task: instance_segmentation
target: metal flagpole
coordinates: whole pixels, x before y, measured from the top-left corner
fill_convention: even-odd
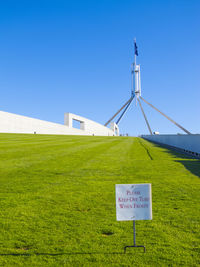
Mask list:
[[[134,71],[136,68],[136,56],[138,55],[136,42],[136,38],[134,38],[134,59],[133,68],[133,72],[135,76],[135,80],[136,78],[136,73],[135,75]],[[136,107],[137,105],[137,95],[136,97]],[[136,88],[135,89],[136,91]]]
[[[134,63],[136,66],[136,57],[138,54],[136,42],[136,38],[134,38],[134,51],[135,49],[134,58]]]
[[[131,76],[131,96],[134,96],[134,63],[132,63],[132,67],[131,74],[132,78]]]
[[[179,124],[169,117],[159,110],[157,108],[147,101],[142,97],[140,96],[141,99],[147,104],[157,111],[166,118],[173,123],[178,127],[188,134],[191,134],[189,131],[184,128]]]
[[[137,65],[136,60],[137,55],[138,57],[138,50],[136,42],[136,37],[134,40],[134,65],[133,63],[134,67],[134,71],[135,83],[135,92],[134,92],[136,96],[136,104],[137,106],[137,101],[139,97],[141,94],[140,76],[140,65]]]

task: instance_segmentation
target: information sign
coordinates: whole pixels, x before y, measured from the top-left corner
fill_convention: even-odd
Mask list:
[[[151,184],[117,184],[116,187],[116,209],[117,221],[139,220],[151,220],[152,218],[152,205],[151,188]]]

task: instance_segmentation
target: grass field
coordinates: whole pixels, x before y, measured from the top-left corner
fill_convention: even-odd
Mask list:
[[[200,211],[199,207],[200,191],[200,161],[166,149],[138,138],[126,137],[95,137],[5,134],[0,134],[0,266],[196,266],[200,265],[199,251],[200,231]],[[117,222],[115,207],[115,184],[130,184],[133,183],[152,183],[153,215],[153,221],[136,221],[137,237],[137,245],[146,245],[146,253],[143,253],[143,249],[127,249],[127,254],[123,254],[123,246],[132,244],[132,222]]]

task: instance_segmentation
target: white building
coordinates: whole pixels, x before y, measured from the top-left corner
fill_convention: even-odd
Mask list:
[[[119,136],[119,128],[115,123],[111,123],[110,126],[111,128],[106,127],[98,123],[83,117],[70,113],[65,113],[64,120],[64,125],[41,120],[24,116],[18,115],[11,113],[0,111],[0,133],[19,133],[40,134],[44,134],[79,135],[85,135],[108,136]],[[73,121],[78,121],[81,129],[78,129],[73,127]]]

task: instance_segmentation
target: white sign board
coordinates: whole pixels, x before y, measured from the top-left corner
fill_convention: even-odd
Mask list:
[[[152,218],[152,205],[151,188],[151,184],[120,184],[116,185],[116,209],[117,221],[139,220],[151,220]]]

